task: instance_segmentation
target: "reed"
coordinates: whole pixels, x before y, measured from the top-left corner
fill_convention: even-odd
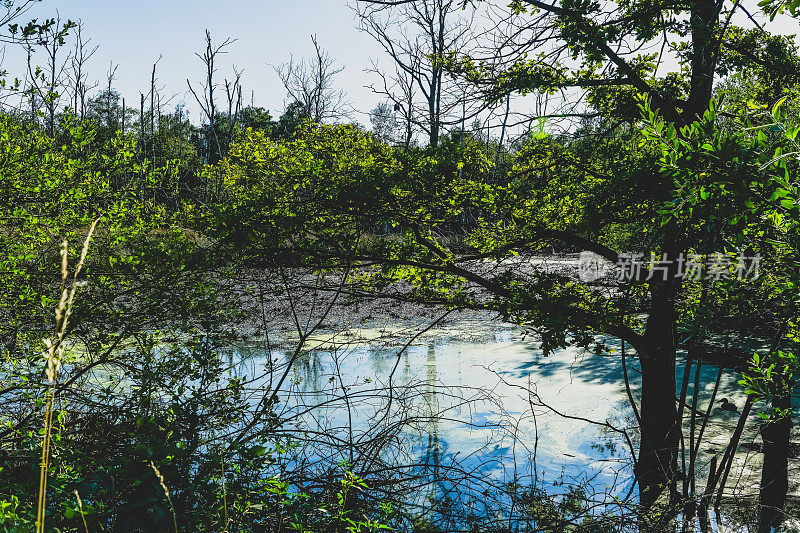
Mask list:
[[[53,406],[55,397],[57,374],[63,360],[65,339],[78,285],[77,279],[85,263],[92,237],[100,221],[99,217],[92,225],[85,239],[79,260],[73,274],[72,283],[68,286],[67,282],[69,277],[69,244],[67,240],[62,243],[60,251],[61,255],[61,294],[55,315],[55,327],[53,337],[44,341],[47,348],[47,362],[46,373],[48,381],[45,403],[44,427],[42,439],[42,450],[40,466],[40,478],[38,494],[36,532],[44,533],[47,479],[49,467],[51,434],[52,430]]]
[[[166,497],[169,504],[172,515],[175,533],[178,533],[177,519],[174,507],[172,503],[170,493],[168,488],[165,482],[164,478],[152,460],[149,464],[157,477],[160,485],[164,491]]]
[[[76,497],[79,509],[84,527],[86,533],[89,533],[88,528],[88,526],[85,519],[85,515],[82,504],[82,501],[79,494],[77,490],[75,490],[74,493]]]

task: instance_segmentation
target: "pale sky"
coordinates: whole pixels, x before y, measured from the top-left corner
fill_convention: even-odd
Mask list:
[[[364,85],[377,81],[373,75],[363,72],[372,59],[382,59],[382,52],[370,37],[355,28],[354,14],[345,0],[147,0],[125,2],[117,0],[45,0],[25,17],[48,17],[59,11],[63,19],[83,20],[86,34],[99,48],[90,65],[90,80],[103,81],[110,61],[120,66],[115,86],[129,102],[138,105],[139,92],[148,93],[152,64],[163,54],[158,70],[158,86],[165,97],[175,95],[169,107],[185,101],[194,121],[200,118],[192,96],[187,92],[186,77],[197,83],[203,79],[204,66],[194,54],[204,48],[204,30],[208,28],[217,42],[229,37],[238,39],[219,60],[219,80],[232,74],[232,64],[244,70],[243,83],[246,103],[254,90],[255,103],[268,109],[276,119],[285,107],[285,91],[271,66],[287,61],[292,53],[298,59],[310,56],[313,51],[310,36],[316,33],[320,43],[346,69],[339,75],[337,85],[348,93],[350,101],[359,112],[352,117],[363,124],[369,125],[367,113],[381,100]],[[4,66],[13,77],[23,75],[20,50],[7,50]],[[800,33],[796,20],[785,18],[777,27],[783,33]],[[745,2],[756,15],[755,0]],[[739,24],[750,26],[747,21],[739,20]],[[219,104],[224,99],[219,93]]]
[[[162,94],[176,96],[171,105],[186,100],[189,109],[195,109],[193,97],[187,91],[186,77],[197,83],[203,80],[204,66],[194,53],[204,49],[204,29],[209,28],[216,42],[228,37],[238,39],[219,60],[219,80],[232,74],[232,65],[244,70],[243,81],[245,100],[249,104],[251,91],[255,92],[255,103],[268,109],[276,119],[284,109],[285,92],[271,65],[279,65],[294,55],[297,59],[310,56],[313,52],[310,36],[316,34],[320,43],[346,69],[338,77],[338,86],[346,90],[353,105],[366,113],[379,102],[379,98],[363,87],[367,83],[363,70],[380,52],[371,38],[355,29],[354,15],[343,0],[141,0],[134,2],[114,0],[46,0],[24,17],[51,16],[57,9],[63,19],[83,20],[86,33],[99,48],[92,61],[92,79],[104,80],[110,61],[120,65],[115,86],[128,100],[138,102],[139,92],[148,93],[152,64],[163,54],[157,73]],[[14,75],[16,62],[9,50],[5,67]],[[367,116],[354,116],[362,123],[369,123]],[[200,118],[195,111],[192,119]]]

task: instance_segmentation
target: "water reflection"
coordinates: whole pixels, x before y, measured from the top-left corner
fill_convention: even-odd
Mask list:
[[[568,484],[581,484],[598,503],[630,494],[632,486],[631,452],[626,440],[608,426],[629,432],[635,444],[637,431],[625,388],[618,342],[607,340],[611,355],[599,356],[572,347],[544,357],[537,342],[524,339],[519,329],[494,323],[488,332],[470,324],[435,330],[402,349],[415,325],[382,326],[316,336],[295,360],[290,385],[280,394],[279,415],[292,421],[298,433],[314,435],[315,446],[283,465],[289,470],[294,464],[330,463],[342,449],[349,448],[349,456],[337,458],[358,465],[399,462],[414,466],[418,491],[414,493],[422,515],[441,503],[467,505],[464,490],[471,492],[471,511],[480,512],[480,505],[489,506],[491,492],[509,483],[562,494]],[[282,347],[265,352],[262,344],[238,345],[239,373],[251,376],[286,363],[291,339],[285,339]],[[702,471],[726,443],[736,418],[716,409],[698,463]],[[745,403],[736,372],[724,372],[718,396]],[[717,367],[702,365],[699,406],[705,410],[716,380]],[[633,397],[638,398],[640,384],[637,360],[627,359]],[[749,480],[743,459],[734,491],[748,489]],[[689,375],[689,394],[693,394],[694,368]],[[378,434],[383,441],[378,452]],[[268,387],[269,371],[263,381]]]

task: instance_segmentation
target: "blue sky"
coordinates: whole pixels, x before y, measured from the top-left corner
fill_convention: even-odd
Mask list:
[[[360,113],[352,117],[364,124],[370,123],[366,114],[380,99],[364,86],[375,81],[374,76],[363,73],[372,58],[381,60],[381,51],[369,36],[356,30],[353,11],[347,6],[347,0],[150,0],[129,1],[109,0],[45,0],[28,15],[48,17],[58,10],[63,18],[83,21],[86,33],[100,47],[91,64],[91,79],[103,80],[110,61],[120,65],[115,87],[131,102],[138,102],[139,91],[147,93],[152,64],[163,54],[158,70],[159,86],[164,97],[174,96],[169,106],[186,101],[195,121],[199,118],[192,96],[187,92],[186,77],[198,82],[203,76],[203,66],[194,53],[204,47],[204,31],[207,27],[218,41],[230,37],[239,39],[219,61],[219,77],[230,76],[232,64],[244,70],[243,83],[247,101],[253,90],[256,104],[268,108],[276,117],[284,110],[285,92],[271,66],[287,61],[292,53],[297,58],[310,56],[313,51],[310,36],[316,33],[320,42],[346,69],[339,76],[337,85],[347,91],[351,103]],[[4,66],[14,75],[22,74],[22,55],[9,49]],[[798,21],[785,19],[778,27],[784,33],[798,33]],[[755,0],[745,2],[756,13]],[[750,25],[743,19],[739,24]]]
[[[285,93],[270,64],[277,65],[289,59],[291,53],[297,58],[309,56],[313,51],[310,36],[316,33],[320,43],[346,69],[339,76],[339,86],[345,89],[355,107],[363,111],[373,109],[379,99],[364,87],[366,80],[363,70],[380,52],[369,37],[356,30],[353,13],[343,0],[217,0],[143,0],[132,2],[113,0],[46,0],[29,15],[49,16],[58,10],[63,18],[83,21],[86,33],[100,47],[92,62],[92,79],[104,79],[110,60],[119,65],[117,87],[129,101],[138,101],[139,92],[148,92],[151,65],[163,54],[158,70],[159,86],[165,86],[162,95],[175,95],[172,105],[185,100],[192,110],[193,97],[187,92],[186,79],[201,80],[204,72],[202,62],[193,54],[204,47],[204,30],[208,27],[216,41],[231,37],[239,39],[220,60],[219,69],[220,78],[232,74],[232,64],[244,70],[243,83],[247,101],[254,90],[256,103],[269,109],[274,116],[283,111]],[[13,59],[9,57],[9,70],[14,74]],[[361,122],[368,123],[367,117],[355,116]]]

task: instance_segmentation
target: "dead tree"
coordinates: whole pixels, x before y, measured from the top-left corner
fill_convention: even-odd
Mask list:
[[[203,114],[208,121],[211,139],[216,147],[216,155],[221,153],[219,139],[217,134],[215,92],[217,85],[214,79],[216,71],[216,61],[219,55],[227,53],[226,48],[235,42],[235,39],[227,38],[219,45],[214,45],[210,31],[206,29],[206,48],[203,54],[196,53],[197,57],[203,62],[206,71],[204,83],[201,87],[201,95],[197,92],[187,78],[187,83],[189,90],[197,102]],[[207,150],[207,160],[211,150],[207,148],[210,144],[207,136],[206,140]]]
[[[83,33],[83,22],[79,20],[75,27],[75,47],[72,54],[70,78],[70,83],[72,91],[72,106],[74,114],[82,119],[85,117],[86,105],[86,99],[88,92],[96,88],[99,84],[95,81],[91,86],[87,83],[88,75],[86,71],[86,65],[97,52],[99,45],[91,46],[91,39],[85,39]]]
[[[408,150],[414,141],[415,128],[414,124],[415,98],[416,94],[414,80],[405,72],[397,67],[393,77],[381,76],[382,88],[378,90],[371,86],[374,92],[388,97],[386,102],[391,110],[397,138],[392,140]],[[378,65],[374,62],[369,70],[373,72],[379,72]]]
[[[242,105],[242,94],[241,77],[244,71],[238,70],[234,65],[233,69],[234,73],[234,77],[233,81],[226,79],[224,81],[227,103],[227,113],[228,129],[226,139],[226,154],[233,140],[235,130],[235,126],[238,120]]]
[[[152,69],[150,83],[150,90],[149,94],[150,98],[150,114],[149,118],[150,136],[150,150],[153,162],[156,158],[156,113],[160,113],[160,95],[158,95],[156,84],[157,79],[156,77],[157,67],[164,55],[160,55],[158,59],[154,63]],[[155,105],[158,100],[158,107]]]
[[[349,105],[344,90],[334,89],[334,78],[344,70],[329,53],[320,46],[316,36],[312,34],[311,38],[315,52],[314,58],[307,60],[295,61],[293,57],[287,62],[274,68],[287,92],[288,104],[299,103],[308,119],[314,123],[321,123],[340,120],[347,117]]]
[[[140,141],[142,148],[140,151],[140,157],[142,160],[145,153],[145,148],[144,150],[146,136],[145,131],[145,95],[142,93],[140,93],[140,137]]]
[[[411,2],[367,2],[357,4],[356,9],[360,29],[374,38],[395,65],[394,72],[386,72],[375,64],[367,71],[377,75],[382,82],[368,86],[377,94],[389,100],[407,121],[406,144],[410,144],[410,129],[417,129],[425,133],[431,146],[436,146],[443,131],[449,126],[455,126],[476,116],[483,109],[476,100],[465,117],[463,107],[463,91],[456,79],[448,75],[442,60],[450,54],[461,52],[470,38],[472,20],[461,17],[460,3],[455,0],[418,0]],[[415,99],[415,90],[421,95],[420,101]]]
[[[115,130],[115,122],[113,119],[111,105],[112,107],[112,99],[113,83],[116,78],[116,75],[119,65],[115,65],[111,61],[107,73],[107,82],[106,105],[106,115],[109,127],[112,131],[112,134]]]

